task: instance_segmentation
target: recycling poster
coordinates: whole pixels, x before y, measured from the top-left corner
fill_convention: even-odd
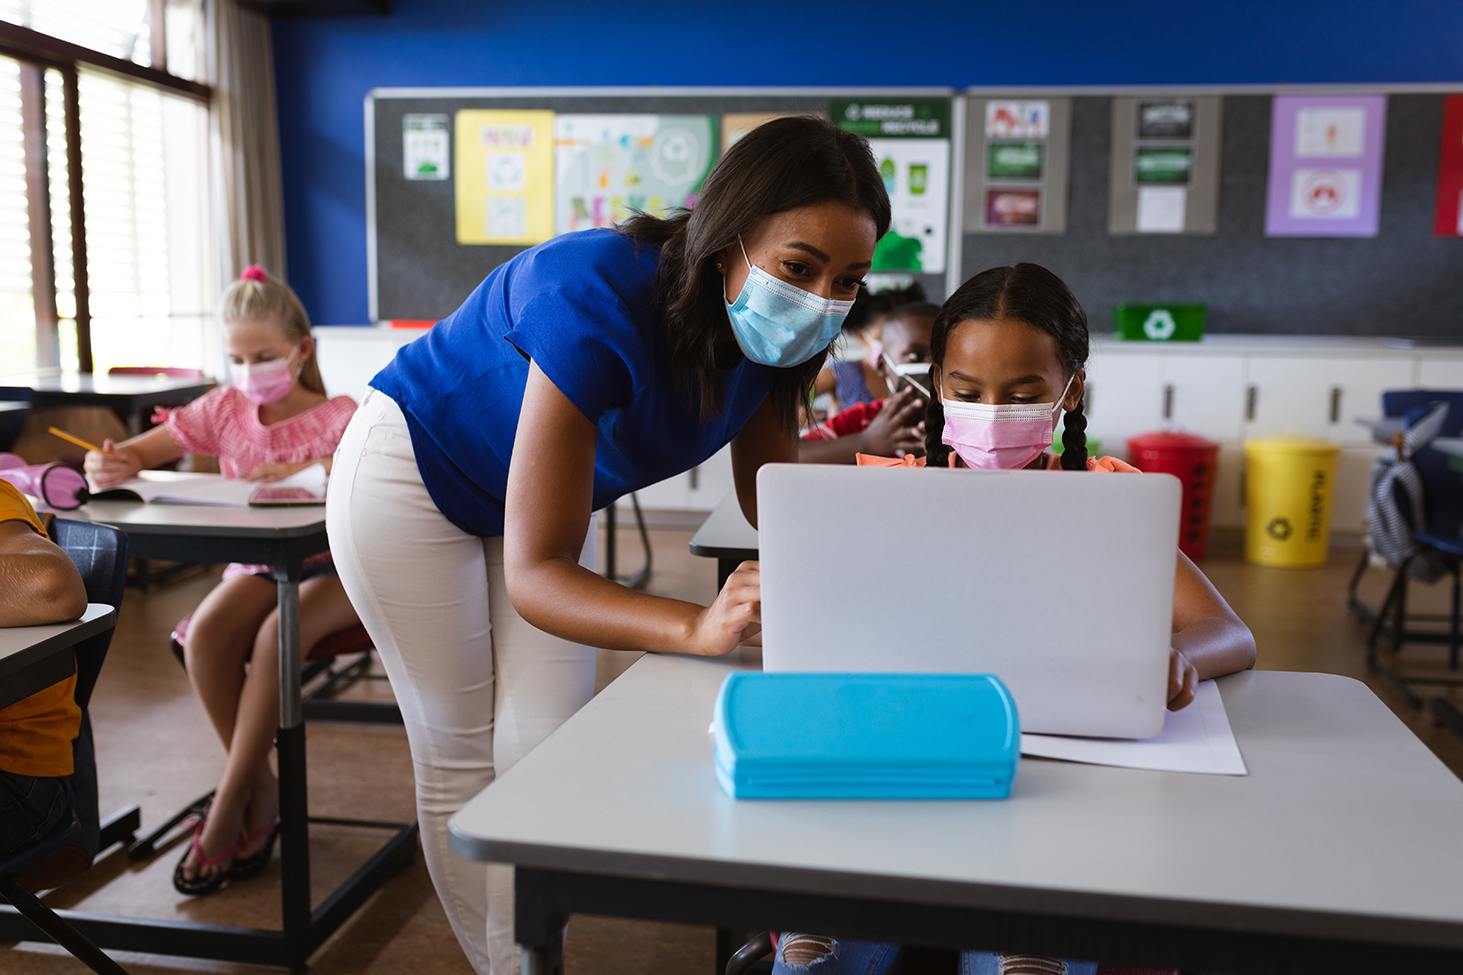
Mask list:
[[[457,241],[463,244],[537,244],[553,236],[552,219],[552,112],[533,110],[460,110],[455,117],[456,165],[455,189]]]
[[[1363,237],[1377,235],[1380,207],[1384,130],[1387,99],[1384,95],[1348,96],[1275,96],[1273,104],[1266,224],[1266,236]]]
[[[963,227],[967,232],[992,233],[1064,233],[1066,229],[1072,100],[1068,97],[1030,97],[1018,99],[971,98],[968,102]]]
[[[1222,100],[1216,96],[1191,96],[1169,97],[1155,95],[1146,97],[1114,97],[1112,105],[1109,200],[1109,232],[1113,234],[1209,234],[1217,231],[1222,120]]]
[[[950,98],[922,99],[836,99],[830,103],[830,118],[844,129],[867,137],[891,203],[892,218],[890,230],[879,242],[873,260],[873,271],[943,273],[946,266],[950,181]]]

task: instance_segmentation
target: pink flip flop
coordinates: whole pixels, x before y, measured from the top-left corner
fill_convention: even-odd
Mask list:
[[[218,890],[229,877],[230,872],[226,870],[210,876],[200,876],[190,879],[184,875],[184,867],[188,857],[188,852],[192,852],[200,870],[234,856],[239,848],[238,844],[212,857],[205,857],[200,844],[200,838],[207,821],[204,817],[196,826],[190,841],[190,851],[185,852],[175,868],[173,879],[174,888],[185,895],[198,896],[209,894]]]

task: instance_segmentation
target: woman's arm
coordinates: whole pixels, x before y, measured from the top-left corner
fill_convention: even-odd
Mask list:
[[[1253,635],[1200,570],[1180,551],[1177,560],[1170,666],[1169,709],[1177,710],[1192,702],[1198,681],[1253,668],[1257,653]]]
[[[183,452],[165,425],[159,425],[118,445],[109,438],[103,442],[104,452],[88,451],[84,461],[85,471],[97,488],[104,490],[136,476],[140,470],[153,468],[180,458]]]
[[[786,431],[779,423],[773,411],[770,398],[764,400],[731,442],[731,455],[735,486],[739,503],[747,520],[753,527],[757,527],[756,475],[759,468],[765,463],[796,463],[799,458],[797,431]]]
[[[755,632],[760,620],[760,588],[755,564],[749,562],[732,576],[711,607],[641,593],[604,578],[577,564],[592,515],[596,428],[539,369],[531,362],[509,471],[505,503],[504,557],[506,584],[512,604],[526,621],[545,632],[592,647],[712,655],[727,654]]]

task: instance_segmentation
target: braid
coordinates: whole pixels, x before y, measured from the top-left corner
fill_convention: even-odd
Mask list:
[[[926,431],[925,445],[926,465],[930,467],[948,467],[951,448],[942,442],[943,426],[943,406],[937,394],[927,403],[925,422]]]
[[[1065,414],[1062,442],[1061,466],[1063,470],[1076,471],[1083,471],[1087,470],[1086,428],[1087,422],[1080,399],[1075,409]]]

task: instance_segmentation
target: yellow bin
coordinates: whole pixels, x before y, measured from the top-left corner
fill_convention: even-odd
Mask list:
[[[1284,567],[1322,567],[1327,560],[1330,510],[1340,447],[1325,441],[1289,435],[1247,441],[1246,446],[1246,502],[1248,514],[1246,537],[1246,559],[1254,564]]]

